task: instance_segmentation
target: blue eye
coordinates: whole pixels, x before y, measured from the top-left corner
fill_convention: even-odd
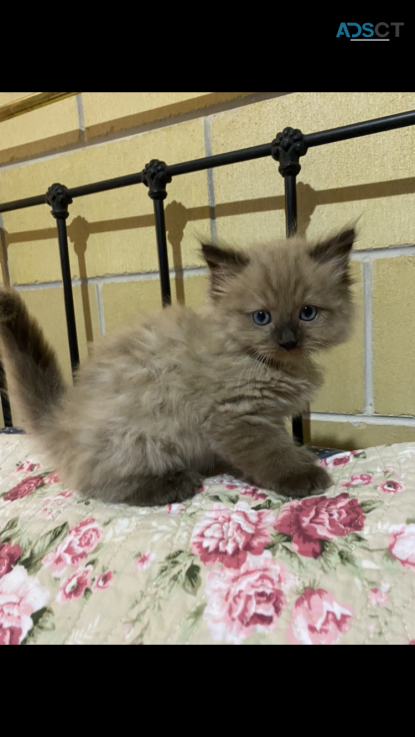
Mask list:
[[[252,318],[255,324],[259,326],[264,326],[270,323],[272,318],[271,317],[270,313],[263,311],[257,311],[252,314]]]
[[[317,315],[317,308],[313,306],[305,306],[301,309],[300,314],[300,319],[304,321],[310,321],[314,320]]]

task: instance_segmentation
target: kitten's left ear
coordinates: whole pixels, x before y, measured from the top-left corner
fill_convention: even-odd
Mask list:
[[[356,238],[356,229],[352,227],[344,230],[324,240],[319,242],[312,247],[309,252],[310,257],[315,260],[322,263],[326,262],[333,261],[341,268],[346,269],[353,244]]]

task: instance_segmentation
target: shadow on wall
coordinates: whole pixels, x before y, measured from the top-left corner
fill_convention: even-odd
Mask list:
[[[303,416],[303,427],[304,443],[316,447],[328,449],[335,449],[341,451],[347,451],[358,450],[362,447],[355,436],[353,439],[353,426],[344,425],[345,430],[350,431],[350,438],[346,433],[342,434],[341,440],[336,438],[331,427],[331,423],[327,422],[327,430],[324,432],[320,426],[324,423],[319,423],[318,437],[315,436],[315,430],[308,416]]]
[[[184,304],[185,296],[183,273],[182,250],[181,246],[185,229],[191,223],[209,219],[213,221],[231,216],[242,215],[285,209],[284,195],[217,204],[215,207],[204,207],[188,208],[179,201],[174,200],[166,204],[165,213],[167,236],[172,249],[172,262],[170,266],[176,271],[176,297],[178,302]],[[305,236],[315,208],[322,205],[415,193],[415,177],[398,180],[381,182],[316,191],[310,185],[298,182],[297,188],[298,210],[298,233]],[[82,216],[76,216],[68,226],[68,236],[78,260],[78,265],[81,287],[86,336],[89,343],[93,341],[92,319],[87,280],[86,254],[89,235],[106,232],[120,232],[120,242],[122,243],[122,231],[154,226],[154,215],[145,215],[91,223]],[[48,239],[57,239],[55,226],[50,228],[10,233],[6,229],[0,228],[0,264],[4,283],[9,284],[8,269],[4,259],[8,249],[20,243]]]
[[[327,449],[336,449],[340,451],[348,451],[361,449],[358,442],[353,436],[352,425],[350,429],[350,437],[346,437],[342,436],[341,440],[337,440],[333,435],[332,427],[330,427],[331,423],[326,423],[328,424],[326,435],[319,427],[318,438],[313,437],[313,429],[312,424],[308,416],[303,416],[303,430],[304,444]]]
[[[337,449],[340,451],[347,451],[358,450],[362,447],[359,443],[357,439],[352,437],[352,430],[350,438],[343,438],[338,441],[333,437],[333,433],[328,427],[327,434],[319,434],[318,439],[318,445],[324,448],[332,448]],[[311,437],[311,444],[313,444],[313,440]],[[331,424],[327,423],[329,425]]]

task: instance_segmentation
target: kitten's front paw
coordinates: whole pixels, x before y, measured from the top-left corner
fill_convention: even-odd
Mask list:
[[[295,498],[301,498],[316,494],[319,494],[333,484],[332,480],[328,473],[321,467],[313,464],[305,471],[301,473],[292,475],[282,480],[279,485],[279,493]]]

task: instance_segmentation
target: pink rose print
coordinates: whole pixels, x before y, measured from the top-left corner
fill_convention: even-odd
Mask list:
[[[276,628],[280,614],[286,604],[285,592],[297,583],[296,579],[288,572],[282,564],[273,559],[269,551],[265,551],[261,556],[253,556],[249,555],[239,570],[232,568],[223,568],[212,571],[207,577],[206,591],[208,602],[203,615],[215,641],[226,641],[237,645],[255,631],[269,633]]]
[[[44,483],[47,484],[54,484],[59,482],[59,480],[57,476],[57,472],[52,472],[44,478]]]
[[[35,476],[31,477],[28,477],[21,481],[14,487],[3,497],[4,501],[14,501],[18,499],[22,498],[30,494],[38,487],[44,484],[44,478],[41,476]]]
[[[149,551],[147,551],[135,560],[135,571],[139,571],[147,569],[156,558],[155,554]]]
[[[37,578],[28,576],[26,569],[21,566],[16,566],[12,571],[3,576],[0,580],[0,645],[17,645],[22,641],[33,626],[31,614],[46,606],[49,600],[49,592],[45,587],[41,586]]]
[[[345,465],[351,461],[358,451],[350,451],[352,452],[339,453],[324,459],[318,461],[319,465],[326,467],[335,468],[335,467]]]
[[[302,596],[297,599],[294,608],[292,619],[287,631],[287,643],[293,645],[327,645],[336,644],[342,635],[348,631],[354,613],[351,608],[338,603],[333,595],[322,589],[316,589],[306,588]]]
[[[13,566],[21,555],[21,549],[19,545],[12,545],[10,542],[4,545],[0,544],[0,579],[5,575],[11,571]]]
[[[177,514],[181,514],[185,507],[185,503],[175,503],[167,505],[166,509],[168,514],[177,515]]]
[[[65,550],[64,545],[68,538],[57,547],[56,550],[50,553],[43,558],[42,562],[45,567],[50,567],[51,569],[52,576],[56,578],[60,578],[66,570],[67,566],[71,564],[71,555],[68,549],[69,545]]]
[[[72,534],[76,540],[77,545],[81,551],[87,554],[93,551],[103,536],[103,529],[97,525],[94,518],[90,518],[80,523],[72,529]]]
[[[30,460],[27,460],[27,461],[20,463],[15,470],[17,472],[21,472],[32,473],[36,471],[40,468],[40,464],[38,463],[34,463]]]
[[[378,486],[378,490],[384,493],[390,493],[395,494],[395,493],[404,491],[404,486],[395,481],[389,480]]]
[[[217,561],[229,568],[239,568],[246,560],[248,552],[254,555],[261,555],[264,551],[265,546],[270,542],[270,535],[266,525],[271,525],[276,521],[273,513],[267,510],[253,511],[247,502],[238,502],[233,509],[217,502],[195,526],[192,535],[192,552],[200,556],[201,561],[207,565]]]
[[[3,628],[0,624],[0,646],[11,645],[18,645],[22,637],[22,629],[13,627]]]
[[[72,535],[76,538],[78,546],[87,553],[92,552],[102,537],[103,531],[96,523],[94,518],[90,518],[82,522],[72,529]]]
[[[57,501],[62,499],[69,498],[73,496],[73,492],[67,490],[59,493],[57,496],[51,498],[54,499]]]
[[[372,480],[372,475],[368,474],[361,474],[359,475],[352,475],[348,482],[342,482],[342,486],[348,488],[361,485],[369,485]]]
[[[45,503],[48,503],[47,506],[42,509],[40,513],[48,519],[52,519],[54,515],[53,511],[53,507],[60,507],[64,505],[64,499],[72,497],[73,493],[68,491],[64,491],[56,496],[52,497],[48,497],[45,499]]]
[[[404,567],[415,571],[415,524],[411,524],[407,525],[403,524],[401,525],[394,525],[389,530],[390,534],[389,539],[389,550],[392,556],[399,560]]]
[[[332,458],[332,463],[330,464],[334,467],[348,463],[350,460],[350,456],[346,456],[338,457],[339,456]]]
[[[75,600],[81,597],[84,593],[86,589],[90,584],[90,575],[92,570],[92,566],[88,566],[85,568],[81,568],[69,577],[63,580],[56,598],[57,603],[63,603]]]
[[[241,494],[250,498],[254,501],[264,501],[268,498],[266,493],[260,492],[257,487],[245,487],[240,489]]]
[[[60,578],[68,565],[76,566],[90,554],[96,547],[102,538],[104,533],[101,527],[96,523],[95,519],[91,517],[83,521],[69,530],[67,537],[58,545],[56,549],[44,557],[42,562],[45,567],[50,567],[52,575],[57,578]]]
[[[98,576],[98,577],[95,581],[93,588],[93,590],[103,590],[107,589],[110,585],[112,581],[113,577],[113,573],[111,571],[107,571]]]
[[[258,491],[258,487],[245,484],[241,483],[225,483],[224,485],[227,490],[238,490],[240,494],[248,497],[255,501],[263,501],[267,499],[267,494]]]
[[[231,491],[237,490],[240,494],[248,497],[255,501],[263,501],[267,499],[267,495],[263,492],[259,492],[258,487],[254,486],[241,482],[227,482],[224,479],[223,482],[225,489]]]
[[[336,497],[328,499],[324,496],[295,501],[285,504],[276,521],[274,526],[277,531],[292,537],[292,548],[302,556],[316,559],[322,554],[322,542],[345,536],[354,531],[361,531],[364,526],[365,515],[356,499],[352,498],[345,492]]]
[[[409,642],[409,645],[415,645],[415,640],[413,640]]]
[[[380,589],[376,588],[372,588],[369,593],[369,598],[372,604],[381,605],[386,604],[389,598],[387,591],[391,588],[387,585],[382,584]]]

